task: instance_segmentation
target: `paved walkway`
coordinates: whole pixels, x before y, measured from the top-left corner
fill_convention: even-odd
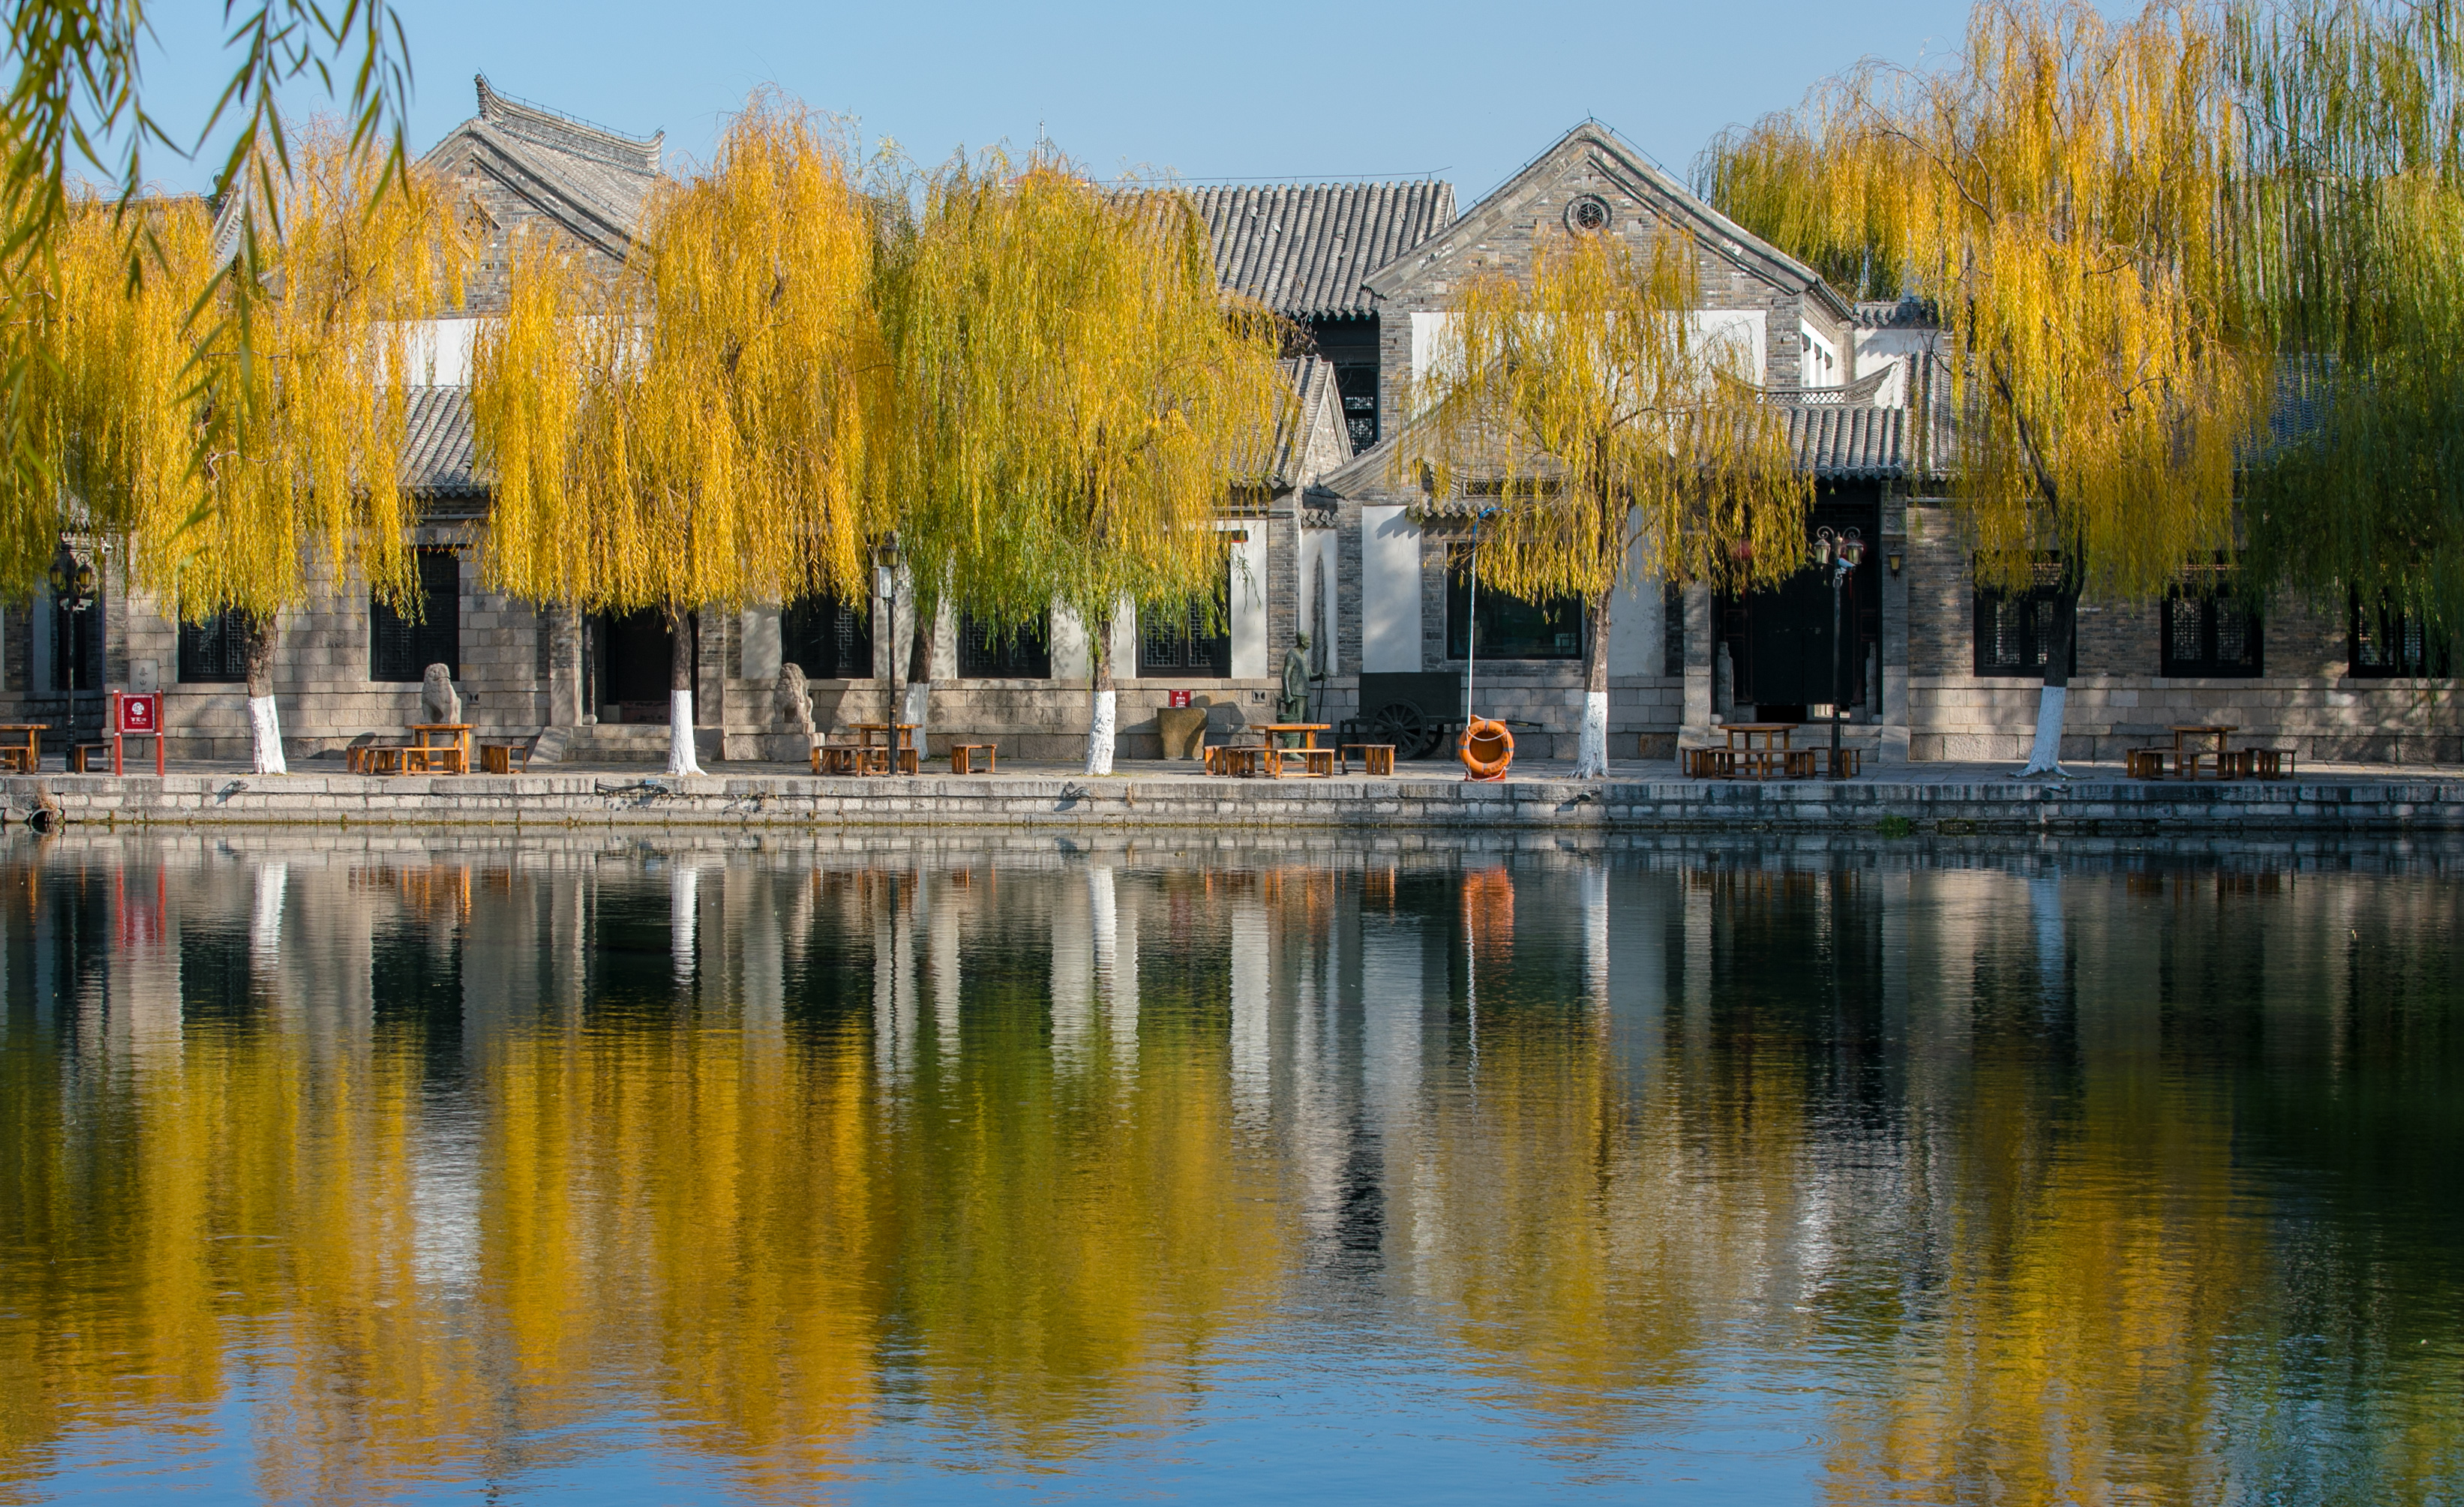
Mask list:
[[[1927,786],[1967,786],[2017,783],[2017,764],[1868,763],[1858,783]],[[2298,772],[2299,783],[2325,784],[2426,781],[2464,777],[2464,765],[2302,764]],[[1753,783],[1694,780],[1683,775],[1674,760],[1612,761],[1609,779],[1617,782],[1701,785]],[[532,774],[589,774],[632,780],[664,777],[664,765],[650,763],[564,762],[531,765]],[[1113,778],[1139,781],[1202,782],[1209,779],[1193,761],[1116,761]],[[808,765],[785,763],[735,761],[704,764],[705,775],[720,779],[810,776]],[[1012,778],[1084,779],[1083,765],[1075,762],[1034,763],[1002,759],[998,773]],[[2129,781],[2121,764],[2070,761],[2065,765],[2075,784],[2184,783]],[[1463,770],[1453,760],[1399,761],[1395,779],[1460,781]],[[1517,760],[1507,781],[1563,781],[1571,778],[1572,761]],[[253,776],[245,761],[172,761],[167,769],[173,774]],[[344,775],[340,757],[293,759],[292,774],[321,777]],[[937,760],[925,765],[925,774],[947,778],[947,765]],[[1214,783],[1234,787],[1268,782],[1219,779]],[[150,761],[141,770],[132,761],[130,773],[151,775]],[[1291,776],[1284,784],[1307,783]]]

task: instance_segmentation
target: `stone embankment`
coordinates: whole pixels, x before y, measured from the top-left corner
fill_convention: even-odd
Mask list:
[[[0,803],[10,823],[203,826],[236,824],[471,826],[550,829],[595,827],[935,827],[1324,829],[1359,833],[1390,829],[1833,831],[2126,833],[2464,831],[2464,776],[2211,784],[2081,780],[2065,785],[1893,779],[1891,772],[1848,782],[1738,783],[1650,778],[1592,783],[1530,778],[1488,785],[1436,778],[1225,781],[1173,774],[1073,778],[1053,775],[838,779],[765,774],[683,778],[574,771],[544,775],[378,778],[340,775],[174,774],[165,779],[48,775],[0,778]]]

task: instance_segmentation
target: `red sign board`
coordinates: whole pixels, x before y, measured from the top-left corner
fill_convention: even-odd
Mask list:
[[[1187,690],[1170,690],[1168,694],[1168,707],[1172,709],[1189,708],[1192,704],[1193,692]]]
[[[117,697],[118,715],[113,730],[119,736],[154,736],[160,733],[160,698],[158,693],[122,693]]]

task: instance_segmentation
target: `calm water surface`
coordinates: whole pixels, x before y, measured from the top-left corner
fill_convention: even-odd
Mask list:
[[[2456,1503],[2464,1483],[2464,860],[2433,849],[2195,857],[2008,849],[1663,847],[1529,853],[1092,848],[1006,838],[866,853],[859,845],[151,838],[71,835],[0,853],[0,1498],[878,1500],[1041,1497]]]

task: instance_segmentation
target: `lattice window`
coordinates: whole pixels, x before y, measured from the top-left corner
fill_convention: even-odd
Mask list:
[[[370,677],[374,682],[411,683],[422,680],[429,664],[444,664],[451,677],[459,679],[459,561],[451,549],[420,550],[416,561],[420,583],[420,612],[416,622],[371,595],[370,623]]]

